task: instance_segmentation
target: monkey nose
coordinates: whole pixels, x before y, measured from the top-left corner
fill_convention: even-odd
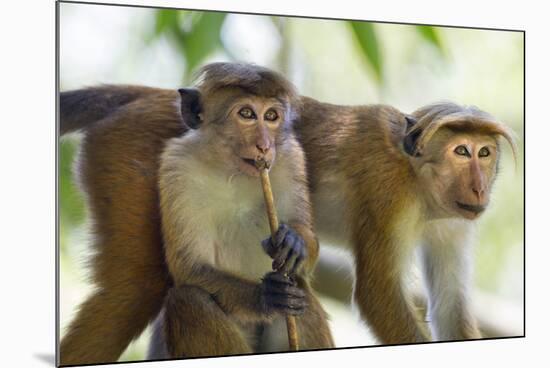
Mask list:
[[[483,188],[477,187],[473,187],[472,190],[475,193],[478,200],[481,201],[484,195],[485,191]]]
[[[260,153],[264,154],[264,155],[269,151],[270,147],[271,146],[267,143],[268,144],[257,144],[256,147]]]

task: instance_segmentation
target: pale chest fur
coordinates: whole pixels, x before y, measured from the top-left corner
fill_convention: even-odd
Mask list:
[[[186,167],[176,173],[180,178],[181,187],[177,202],[172,205],[176,210],[176,216],[186,216],[185,227],[182,231],[192,238],[187,247],[189,252],[203,262],[224,270],[252,279],[258,279],[271,270],[271,259],[263,250],[260,242],[270,235],[263,195],[259,178],[237,175],[231,177],[217,170],[211,169],[191,160]],[[282,190],[285,179],[284,170],[273,170],[271,179],[279,220],[287,221],[293,217],[292,201],[288,193]],[[185,175],[191,171],[194,175]]]

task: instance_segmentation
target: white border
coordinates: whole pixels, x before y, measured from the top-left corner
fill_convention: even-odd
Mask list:
[[[544,3],[538,6],[523,2],[455,0],[451,1],[384,1],[374,2],[342,0],[328,2],[285,0],[275,2],[206,0],[180,1],[170,0],[129,0],[115,2],[148,5],[344,18],[519,29],[526,29],[527,69],[526,89],[527,195],[527,274],[527,322],[525,339],[327,351],[322,352],[134,364],[130,366],[195,367],[217,366],[230,367],[255,366],[280,367],[307,364],[359,366],[380,366],[411,365],[456,367],[479,366],[515,367],[542,360],[547,347],[550,304],[546,295],[550,257],[546,222],[549,184],[544,175],[548,170],[548,128],[550,124],[547,111],[548,69],[550,64]],[[1,304],[3,345],[2,366],[52,366],[46,363],[54,354],[54,138],[54,1],[31,1],[13,1],[2,6],[0,25],[2,37],[1,77],[0,81],[2,122],[0,134],[1,179],[0,204],[2,211]]]

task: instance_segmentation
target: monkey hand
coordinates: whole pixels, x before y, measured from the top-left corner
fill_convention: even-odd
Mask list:
[[[306,293],[298,286],[296,282],[278,272],[271,272],[266,274],[262,280],[261,287],[261,302],[263,309],[267,314],[280,313],[290,315],[299,315],[303,314],[307,306],[306,299]]]
[[[273,237],[270,237],[262,241],[262,246],[268,255],[273,259],[272,268],[284,274],[292,276],[296,274],[299,270],[307,256],[307,251],[304,240],[300,234],[299,234],[287,225],[282,223]]]

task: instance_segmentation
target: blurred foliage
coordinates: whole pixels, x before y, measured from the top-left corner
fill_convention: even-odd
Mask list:
[[[383,46],[379,40],[376,31],[376,24],[367,22],[355,21],[349,21],[348,24],[350,25],[352,32],[359,44],[360,49],[364,55],[367,62],[372,68],[374,72],[376,81],[380,84],[383,83],[384,70],[383,67],[384,63]],[[438,30],[431,26],[416,26],[414,27],[426,42],[432,44],[443,56],[444,52],[444,46]]]
[[[415,28],[426,41],[430,43],[439,51],[444,55],[444,45],[438,30],[434,27],[430,26],[416,26]]]
[[[64,251],[65,239],[68,231],[83,224],[85,219],[85,207],[83,195],[73,180],[73,170],[74,162],[78,149],[78,143],[73,139],[68,139],[64,138],[60,143],[59,152],[59,201],[60,221],[62,225],[60,229],[61,243],[62,251]]]
[[[360,46],[360,48],[369,64],[371,65],[375,73],[376,79],[380,84],[383,79],[383,57],[381,53],[380,46],[372,23],[353,21],[352,22],[348,22]]]
[[[188,81],[192,71],[208,56],[215,50],[222,46],[221,37],[221,30],[226,14],[224,13],[209,12],[177,11],[164,9],[156,11],[154,32],[150,40],[155,40],[165,35],[171,41],[173,45],[182,55],[186,62],[186,68],[184,78]]]
[[[226,47],[221,40],[221,30],[226,17],[225,13],[210,12],[180,11],[162,9],[155,12],[155,26],[153,32],[147,38],[152,41],[165,36],[171,41],[174,48],[178,50],[186,61],[186,70],[183,78],[184,82],[189,82],[191,73],[213,52],[217,49],[222,49],[231,59],[237,59],[232,51]],[[384,61],[383,48],[376,31],[376,23],[360,21],[343,21],[349,25],[351,36],[355,38],[368,66],[372,69],[376,82],[382,85],[384,74]],[[444,44],[437,28],[430,26],[414,26],[423,40],[432,45],[444,56]],[[282,36],[284,29],[281,20],[287,18],[275,17],[268,17]],[[289,50],[281,50],[282,55]]]

